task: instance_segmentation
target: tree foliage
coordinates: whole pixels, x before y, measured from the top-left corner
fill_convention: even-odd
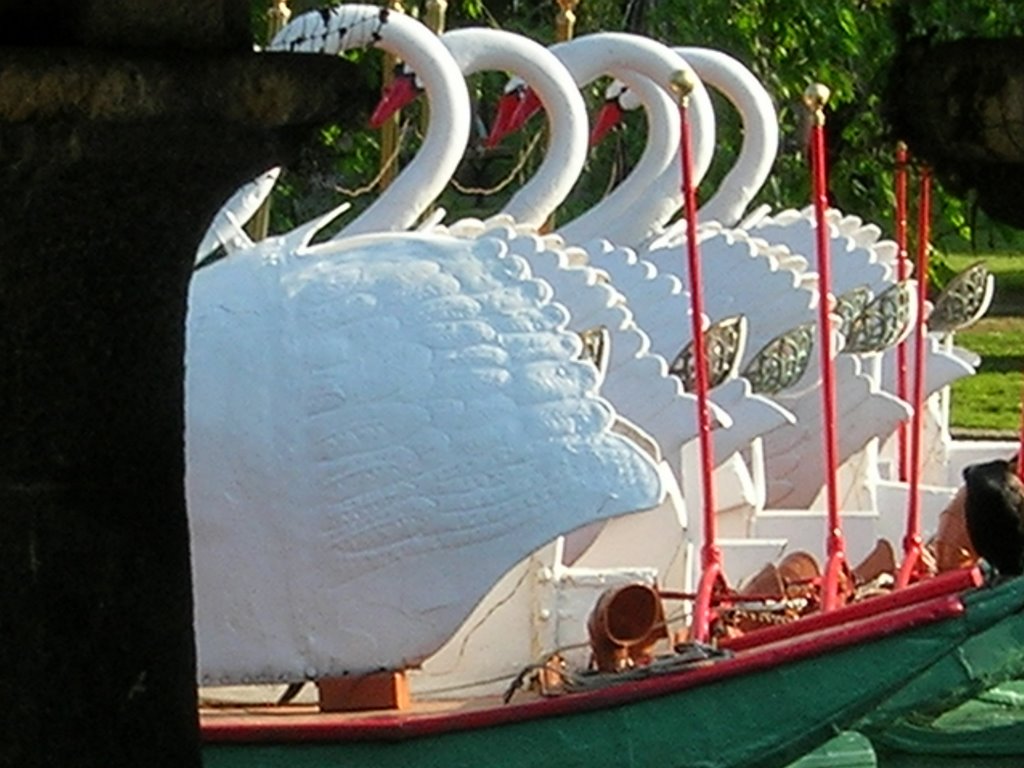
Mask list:
[[[1024,34],[1024,5],[1014,0],[928,0],[928,2],[904,2],[900,9],[905,13],[910,34],[929,36],[937,40],[952,40],[967,37],[1000,37],[1019,36]]]
[[[801,99],[804,88],[814,80],[827,84],[832,92],[828,116],[831,203],[892,230],[893,154],[896,140],[883,119],[881,104],[890,66],[902,38],[925,35],[941,39],[1019,34],[1024,30],[1024,5],[1010,0],[672,0],[583,0],[577,7],[577,35],[600,30],[627,30],[647,34],[667,44],[710,46],[734,55],[759,77],[775,100],[782,137],[772,176],[755,201],[777,208],[802,207],[809,198],[809,175],[805,156],[806,114]],[[286,178],[275,198],[275,228],[282,228],[339,203],[357,189],[364,193],[351,199],[356,212],[379,192],[372,184],[381,162],[380,136],[370,131],[344,135],[326,130],[320,150],[309,154],[297,172]],[[449,218],[495,212],[538,162],[543,143],[524,157],[533,135],[518,136],[496,150],[484,150],[480,142],[505,78],[492,75],[475,77],[470,87],[477,109],[478,129],[455,181],[437,203],[449,210]],[[472,25],[496,26],[519,32],[544,43],[552,43],[557,3],[532,0],[461,0],[448,5],[448,29]],[[564,221],[597,201],[639,155],[645,129],[637,115],[614,139],[593,152],[581,180],[557,216]],[[718,126],[716,161],[700,192],[706,199],[733,159],[742,137],[739,121],[722,99],[715,99]],[[938,189],[936,193],[936,236],[970,239],[977,221],[968,202]],[[415,152],[422,120],[418,106],[406,111],[399,161],[405,163]],[[382,56],[364,55],[365,64],[379,74]],[[292,0],[295,13],[315,5],[307,0]],[[587,95],[592,108],[600,101],[600,86]],[[416,6],[404,8],[416,15]],[[253,9],[266,7],[258,0]]]

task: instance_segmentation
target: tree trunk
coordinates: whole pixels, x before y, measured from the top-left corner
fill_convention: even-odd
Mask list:
[[[187,287],[195,248],[216,207],[243,181],[290,156],[313,126],[367,108],[350,63],[330,57],[160,51],[134,56],[78,49],[0,49],[0,576],[4,609],[0,624],[0,765],[199,766],[190,562],[183,480],[183,354]]]

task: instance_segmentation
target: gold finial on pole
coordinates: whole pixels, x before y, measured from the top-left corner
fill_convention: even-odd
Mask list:
[[[676,97],[678,105],[682,107],[687,105],[689,97],[697,85],[698,80],[695,72],[688,67],[684,69],[677,70],[671,74],[669,85]]]
[[[830,96],[830,89],[822,83],[813,83],[805,89],[803,96],[804,103],[811,114],[816,125],[824,125],[825,121],[824,108]]]
[[[556,42],[564,42],[572,39],[574,34],[574,29],[576,20],[575,9],[578,6],[579,0],[557,0],[560,9],[556,17]]]

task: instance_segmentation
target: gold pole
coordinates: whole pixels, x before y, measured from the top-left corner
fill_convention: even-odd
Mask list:
[[[267,42],[273,39],[276,34],[286,25],[291,16],[292,12],[288,5],[288,0],[271,0],[267,14]],[[255,213],[246,226],[249,236],[256,241],[262,240],[267,236],[269,229],[270,207],[270,197],[268,196]]]
[[[425,25],[438,36],[444,32],[448,5],[447,0],[425,0]],[[429,103],[427,99],[420,99],[420,129],[422,134],[426,134],[430,120]]]
[[[268,42],[287,24],[290,19],[292,12],[288,5],[288,0],[271,0],[269,9],[267,13],[268,25],[268,33],[267,38]]]
[[[438,35],[442,34],[445,28],[446,14],[448,5],[447,0],[426,0],[425,7],[425,20],[426,26]]]
[[[397,162],[393,161],[398,142],[398,134],[400,119],[400,111],[396,111],[381,127],[380,148],[380,165],[382,170],[379,180],[379,187],[381,191],[387,188],[394,179],[397,173]],[[386,89],[394,81],[394,70],[398,62],[396,57],[389,53],[384,56],[382,82],[382,89]],[[400,0],[388,0],[387,7],[392,10],[400,13],[404,12]]]
[[[576,20],[575,9],[579,5],[579,0],[556,0],[559,7],[555,20],[555,34],[556,42],[566,42],[573,38]],[[553,212],[541,227],[541,232],[547,233],[553,231],[555,227],[555,215]]]
[[[576,20],[575,9],[578,6],[579,0],[557,0],[560,9],[556,17],[556,42],[564,42],[572,39],[574,34],[574,29]]]

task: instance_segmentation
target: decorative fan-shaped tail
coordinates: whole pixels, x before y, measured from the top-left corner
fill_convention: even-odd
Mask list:
[[[816,327],[814,323],[806,323],[781,334],[759,350],[743,370],[742,375],[749,380],[754,392],[765,394],[776,394],[793,387],[804,376],[809,364],[814,343]]]
[[[932,310],[927,319],[929,331],[949,333],[969,327],[984,315],[988,309],[994,293],[995,280],[984,262],[978,262],[971,265],[951,279],[936,299]]]
[[[745,349],[747,330],[746,317],[738,315],[715,322],[704,330],[704,342],[707,359],[708,387],[712,388],[721,384],[727,379],[738,375],[738,365]],[[670,372],[681,380],[685,391],[696,391],[696,360],[694,354],[694,345],[692,341],[676,356],[670,366]]]
[[[909,334],[916,314],[912,300],[913,281],[905,281],[891,286],[867,305],[850,323],[847,339],[842,353],[864,353],[877,352],[899,343]]]

